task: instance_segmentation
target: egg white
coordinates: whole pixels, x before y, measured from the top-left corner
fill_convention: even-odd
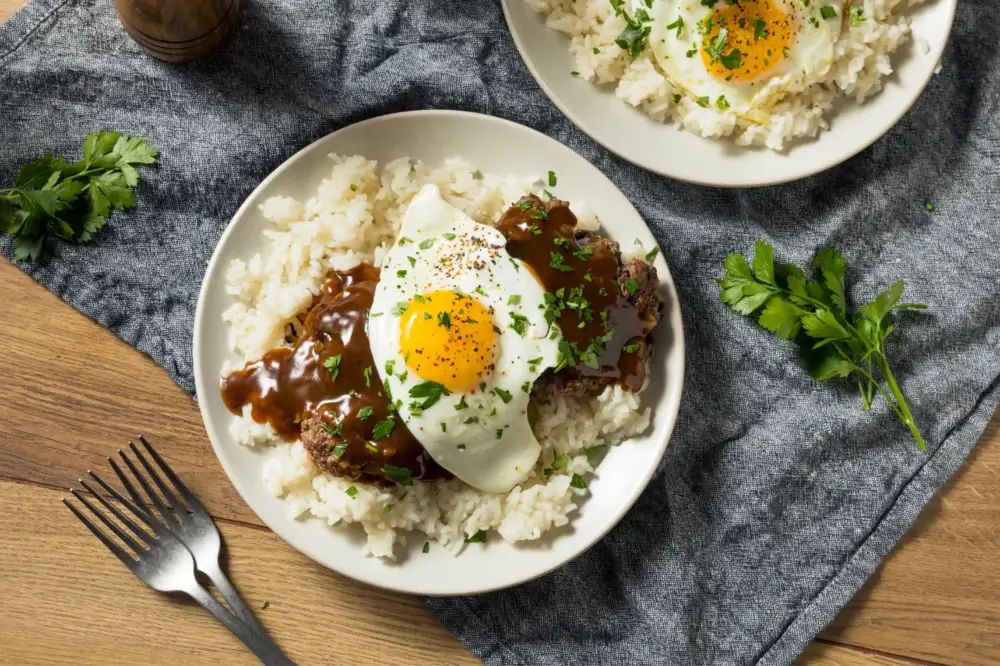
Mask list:
[[[557,364],[559,331],[545,322],[545,291],[521,261],[512,259],[505,250],[506,238],[495,228],[477,223],[444,200],[436,186],[427,185],[413,198],[406,212],[395,245],[386,253],[369,320],[369,337],[379,376],[398,402],[398,415],[433,459],[464,482],[485,492],[505,492],[524,479],[534,466],[541,451],[527,417],[530,388],[544,370]],[[398,304],[410,302],[415,295],[437,290],[455,290],[476,299],[493,313],[493,322],[499,331],[493,371],[481,379],[487,390],[466,394],[453,392],[425,410],[413,409],[409,391],[424,380],[407,368],[400,344],[401,327]],[[528,319],[523,337],[511,327],[515,313]],[[427,248],[420,245],[426,239],[435,239]],[[510,303],[512,294],[520,297],[516,304]],[[468,407],[456,409],[463,398]],[[470,236],[483,242],[468,244]],[[465,422],[475,416],[479,423]]]

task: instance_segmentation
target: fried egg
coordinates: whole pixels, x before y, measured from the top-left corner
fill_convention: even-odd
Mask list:
[[[541,450],[526,416],[531,388],[541,372],[557,364],[559,331],[545,322],[545,291],[524,263],[507,254],[505,237],[493,227],[477,223],[444,200],[436,186],[427,185],[414,197],[404,216],[397,241],[384,258],[369,320],[369,338],[378,371],[399,416],[433,459],[467,484],[487,492],[505,492],[525,478],[536,462]]]
[[[842,0],[635,0],[635,11],[648,11],[650,32],[648,42],[658,64],[680,95],[687,96],[700,106],[737,113],[757,122],[766,122],[768,111],[788,92],[796,90],[826,74],[834,60],[834,46],[840,34],[844,4]]]

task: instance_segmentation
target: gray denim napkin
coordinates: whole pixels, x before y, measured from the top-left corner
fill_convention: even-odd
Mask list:
[[[19,165],[47,150],[74,156],[87,132],[99,127],[147,137],[162,150],[158,168],[144,171],[136,209],[115,217],[88,247],[54,244],[43,262],[22,267],[37,280],[164,366],[180,385],[192,392],[191,330],[198,289],[207,260],[233,212],[262,178],[298,149],[336,129],[363,118],[408,109],[456,107],[501,116],[551,134],[591,160],[621,187],[655,231],[677,283],[686,330],[688,371],[681,414],[661,472],[622,523],[588,553],[549,576],[514,589],[473,598],[428,600],[438,619],[489,664],[789,664],[859,588],[975,444],[1000,398],[1000,57],[997,52],[1000,16],[988,0],[962,0],[941,72],[899,124],[863,154],[821,175],[777,188],[726,191],[675,183],[613,159],[557,113],[532,81],[508,35],[497,0],[381,0],[377,2],[246,2],[236,40],[211,60],[172,66],[147,57],[119,29],[109,0],[35,0],[0,28],[0,184],[12,181]],[[801,368],[794,350],[720,304],[714,280],[730,250],[749,251],[755,238],[767,239],[784,260],[807,263],[817,245],[833,245],[849,258],[852,297],[865,301],[900,277],[907,282],[907,299],[929,303],[929,313],[909,315],[891,340],[890,357],[930,447],[923,455],[882,401],[868,415],[848,385],[812,383]],[[11,257],[10,239],[2,237],[0,251]]]

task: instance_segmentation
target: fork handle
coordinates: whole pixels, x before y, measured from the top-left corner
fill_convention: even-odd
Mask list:
[[[268,642],[272,642],[267,633],[254,614],[247,606],[240,595],[216,562],[211,562],[204,568],[199,567],[199,571],[204,574],[210,579],[235,615],[251,628],[256,633]]]
[[[215,600],[208,591],[196,584],[185,592],[207,610],[221,623],[225,626],[251,650],[265,666],[296,666],[273,642],[252,631],[248,625]]]

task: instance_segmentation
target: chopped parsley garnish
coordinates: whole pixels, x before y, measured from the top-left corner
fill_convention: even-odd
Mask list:
[[[612,2],[617,14],[623,18],[627,26],[615,40],[617,45],[628,53],[633,60],[640,55],[646,46],[651,27],[642,24],[650,20],[648,13],[643,9],[637,9],[631,17],[621,6],[621,2]]]
[[[358,189],[356,184],[352,184],[350,185],[350,189],[352,192],[356,192]]]
[[[485,297],[487,295],[484,290],[483,290],[481,285],[477,285],[477,286],[474,291],[479,294]]]
[[[415,294],[413,297],[413,301],[420,303],[424,303],[427,302],[427,298],[424,296],[420,294]]]
[[[442,396],[450,395],[450,391],[442,385],[436,382],[430,381],[425,381],[410,387],[409,394],[411,398],[420,399],[424,400],[418,404],[419,409],[427,409],[438,402]]]
[[[416,262],[415,258],[411,256],[407,256],[407,259],[411,266],[411,267],[415,267]]]
[[[551,468],[553,472],[563,468],[567,466],[568,462],[568,457],[565,453],[560,453],[554,458],[552,463]]]
[[[376,445],[371,442],[365,442],[365,447],[369,452],[373,454],[377,454],[378,453],[378,449]]]
[[[728,54],[722,56],[720,60],[726,69],[731,70],[739,68],[742,61],[742,53],[738,50],[734,49]]]
[[[442,432],[445,433],[447,432],[447,426],[446,422],[440,422],[439,424]]]
[[[468,405],[465,399],[465,396],[462,396],[458,402],[453,405],[456,410],[462,410],[468,408]]]
[[[849,11],[849,23],[851,27],[856,27],[866,20],[863,15],[863,7],[859,6],[852,6]]]
[[[684,22],[682,17],[678,16],[676,20],[666,26],[666,29],[669,30],[673,29],[676,30],[676,37],[679,39],[684,28]]]
[[[537,357],[528,361],[529,368],[533,373],[537,368],[538,364],[539,364],[543,361],[543,357]]]
[[[516,260],[511,257],[507,257],[515,269],[516,272],[519,272],[520,268],[520,265],[518,264]]]
[[[418,246],[420,249],[424,250],[428,249],[433,246],[434,242],[435,242],[434,238],[427,238],[419,243]]]
[[[530,393],[531,387],[531,386],[530,382],[524,382],[521,387],[521,390],[525,393]]]
[[[451,324],[450,314],[446,311],[438,312],[437,319],[438,323],[442,326],[448,330],[450,330]]]
[[[394,504],[390,503],[387,503],[383,508],[383,512],[385,513],[389,513],[394,508]]]
[[[516,313],[512,313],[510,327],[522,337],[526,335],[529,325],[529,321],[526,316]]]
[[[497,411],[495,407],[494,407],[488,415],[490,417],[494,417],[497,415]]]
[[[468,543],[482,543],[486,542],[486,531],[482,530],[478,530],[475,534],[466,537],[465,541]]]
[[[651,262],[655,260],[659,252],[658,246],[654,246],[650,251],[646,253],[645,258],[647,262]]]
[[[429,553],[430,547],[429,541],[425,541],[425,542],[422,549],[422,553],[426,554]]]
[[[398,246],[403,246],[413,241],[407,237],[400,237],[397,242]]]
[[[407,310],[408,304],[404,301],[400,301],[395,304],[390,312],[394,316],[400,316]]]
[[[708,43],[705,47],[705,51],[710,57],[712,63],[720,60],[728,39],[728,30],[725,28],[721,28],[714,42]]]
[[[528,228],[530,232],[534,235],[541,235],[542,231],[540,227],[539,226],[535,224],[531,224]]]
[[[463,423],[467,425],[471,424],[475,424],[479,423],[479,418],[476,416],[471,416],[466,419]],[[460,445],[460,448],[464,449],[464,445]]]
[[[593,255],[594,251],[592,247],[584,247],[579,249],[572,252],[572,255],[576,258],[581,261],[587,261],[588,258]]]
[[[499,397],[500,397],[504,404],[506,404],[510,402],[512,398],[512,394],[509,392],[499,387],[497,387],[492,390]]]
[[[384,439],[390,435],[394,428],[394,417],[390,415],[390,416],[383,420],[376,423],[373,429],[373,439],[378,440]]]
[[[713,8],[717,2],[717,0],[701,0],[701,5],[706,7]]]
[[[593,52],[595,55],[600,54],[600,50],[598,47],[594,47],[593,50]],[[552,174],[551,170],[549,173]]]
[[[588,282],[592,282],[592,276],[590,272],[588,272],[584,274],[584,280]]]
[[[407,270],[397,270],[395,275],[399,278],[405,278],[407,274]]]
[[[453,233],[447,232],[449,233],[443,233],[442,236],[447,240],[451,241],[455,239],[457,236]]]
[[[361,420],[366,420],[374,415],[374,410],[370,405],[366,405],[360,409],[357,414],[357,418]]]
[[[561,272],[571,272],[575,270],[574,267],[567,265],[563,256],[557,252],[550,252],[550,266],[555,269]]]
[[[323,361],[323,366],[331,373],[331,381],[336,381],[339,374],[342,356],[339,354],[329,357]]]
[[[568,239],[561,237],[557,237],[553,239],[554,244],[560,247],[567,249],[571,248],[571,244]]]
[[[502,332],[500,328],[496,325],[494,323],[492,327],[494,332],[498,334],[502,334]]]
[[[400,486],[413,486],[412,472],[408,468],[400,467],[386,463],[382,465],[381,470],[385,476]]]
[[[717,99],[716,104],[717,108],[721,111],[725,111],[730,108],[730,104],[724,95],[720,95]]]
[[[631,278],[625,283],[626,290],[629,296],[634,295],[638,290],[640,286],[640,282],[635,278]]]
[[[588,461],[591,462],[603,455],[606,449],[606,445],[599,445],[586,448],[585,451]]]
[[[758,18],[753,21],[754,33],[754,42],[762,38],[766,38],[770,33],[766,30],[766,24],[764,20]]]
[[[496,439],[498,440],[502,438],[504,432],[502,428],[496,430]]]
[[[337,458],[342,458],[346,452],[348,448],[348,443],[345,441],[340,441],[334,446],[333,453]]]
[[[366,387],[371,387],[372,366],[367,366],[363,372],[363,376],[365,381]]]
[[[820,10],[822,18],[827,19],[833,18],[837,16],[837,12],[835,8],[831,5],[827,5],[820,8],[822,9]]]
[[[530,210],[535,206],[534,202],[528,200],[526,201],[521,201],[519,204],[519,208],[521,212],[526,212]]]
[[[347,489],[345,491],[346,494],[353,499],[357,496],[358,492],[359,492],[356,486],[352,485]]]
[[[696,103],[700,106],[704,108],[708,107],[709,101],[709,97],[705,96],[696,99]]]
[[[521,296],[519,295],[511,295],[508,300],[508,305],[516,305],[520,303],[521,301]]]
[[[266,599],[262,604],[260,608],[262,609],[260,610],[265,610],[270,606],[270,602]]]
[[[321,425],[324,432],[331,436],[336,437],[341,435],[343,428],[342,423],[337,422],[332,426],[324,421]]]
[[[570,485],[571,487],[581,489],[585,489],[588,487],[584,479],[578,474],[574,473],[571,478]]]
[[[390,377],[393,373],[394,367],[394,360],[391,359],[386,361],[384,366],[386,375]]]
[[[548,183],[549,187],[555,187],[557,183],[557,178],[555,172],[550,170],[548,173]],[[595,53],[599,53],[599,50],[595,49]]]
[[[631,343],[623,346],[622,350],[626,353],[634,353],[638,351],[641,347],[641,343],[637,342],[635,343]]]

